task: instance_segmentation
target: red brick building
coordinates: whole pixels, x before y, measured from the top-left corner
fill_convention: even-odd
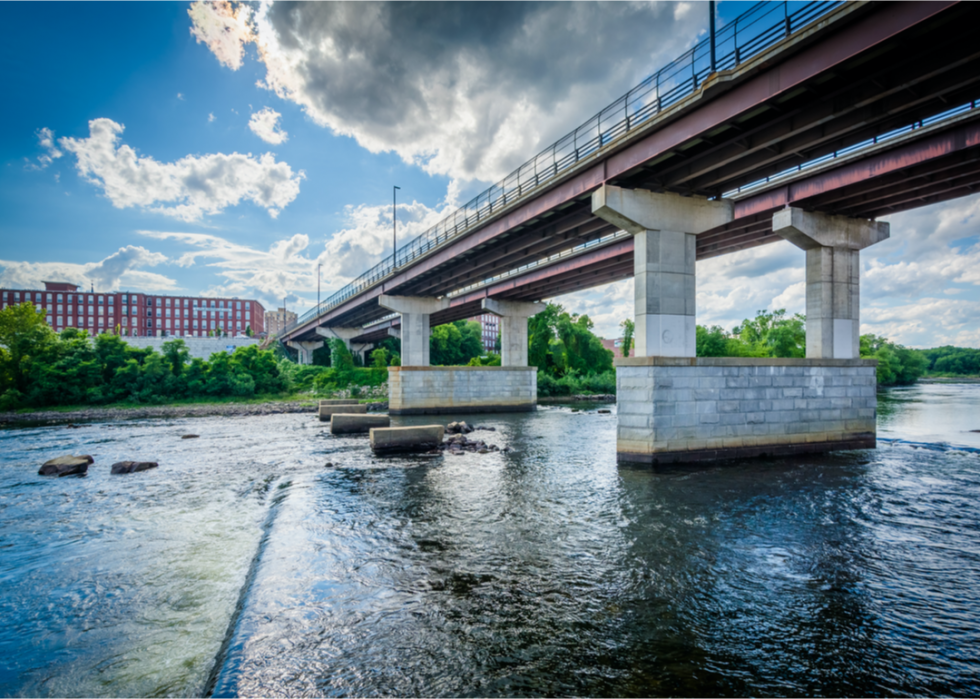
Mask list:
[[[71,327],[87,330],[91,335],[118,330],[120,334],[130,336],[151,336],[204,337],[219,328],[227,335],[243,335],[249,327],[255,336],[264,331],[264,308],[258,301],[233,298],[210,298],[124,292],[81,292],[76,285],[60,282],[45,282],[45,291],[0,289],[0,307],[5,308],[11,305],[27,302],[47,311],[47,320],[56,332]]]
[[[500,330],[499,321],[499,317],[493,314],[488,313],[469,318],[466,320],[480,323],[481,327],[481,340],[485,351],[490,352],[497,352],[497,341]]]

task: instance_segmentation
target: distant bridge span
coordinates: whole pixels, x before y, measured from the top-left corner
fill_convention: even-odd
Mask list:
[[[980,4],[955,2],[859,3],[812,3],[797,8],[765,2],[765,13],[777,8],[786,15],[786,32],[772,37],[756,25],[756,42],[770,42],[746,59],[736,37],[713,71],[703,67],[708,53],[697,46],[679,65],[691,74],[686,83],[665,69],[639,87],[469,204],[435,230],[399,250],[397,270],[386,261],[303,317],[281,335],[284,341],[317,340],[317,327],[359,328],[391,314],[377,302],[381,295],[447,298],[449,305],[430,315],[432,325],[478,314],[483,299],[537,300],[634,276],[634,238],[591,212],[591,194],[603,185],[733,201],[733,217],[728,223],[696,234],[697,260],[780,241],[772,226],[773,213],[788,206],[824,213],[868,219],[970,194],[980,186],[980,51],[973,35],[980,22]],[[366,329],[356,341],[373,341],[388,333],[386,326]]]

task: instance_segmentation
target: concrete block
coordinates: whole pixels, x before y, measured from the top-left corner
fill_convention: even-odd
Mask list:
[[[369,429],[371,449],[377,454],[421,452],[437,448],[442,442],[444,434],[444,425],[427,425],[425,426],[374,428]]]
[[[390,419],[388,415],[382,414],[342,413],[334,413],[332,417],[330,430],[332,434],[368,433],[372,427],[390,427]]]
[[[329,405],[325,406],[321,405],[318,410],[318,414],[320,421],[330,421],[332,414],[337,413],[362,414],[367,413],[367,404],[359,405]]]
[[[321,399],[319,402],[319,406],[353,405],[357,405],[359,401],[355,399]]]

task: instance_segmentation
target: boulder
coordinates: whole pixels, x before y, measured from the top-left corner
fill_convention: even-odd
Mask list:
[[[457,422],[452,422],[448,424],[445,430],[446,434],[467,434],[475,430],[473,427],[469,425],[464,421]]]
[[[43,476],[56,476],[61,477],[71,475],[86,475],[88,466],[95,461],[91,456],[87,455],[77,456],[67,455],[49,460],[43,464],[38,473]]]
[[[181,436],[181,439],[188,439],[199,438],[199,435],[195,434],[187,434]]]
[[[158,462],[121,461],[112,465],[111,470],[111,474],[125,474],[143,471],[158,467]]]

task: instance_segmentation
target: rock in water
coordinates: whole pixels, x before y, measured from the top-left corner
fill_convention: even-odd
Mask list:
[[[599,409],[597,412],[600,414],[611,414],[611,410],[607,409]]]
[[[188,435],[183,435],[182,434],[181,439],[188,439],[199,438],[199,435],[193,434],[186,434]]]
[[[89,464],[93,463],[94,459],[88,455],[77,456],[67,455],[50,460],[44,463],[38,473],[43,476],[47,476],[51,475],[61,477],[69,475],[85,475]]]
[[[158,462],[152,462],[126,461],[121,461],[112,465],[111,470],[111,474],[125,474],[143,471],[158,467]]]

